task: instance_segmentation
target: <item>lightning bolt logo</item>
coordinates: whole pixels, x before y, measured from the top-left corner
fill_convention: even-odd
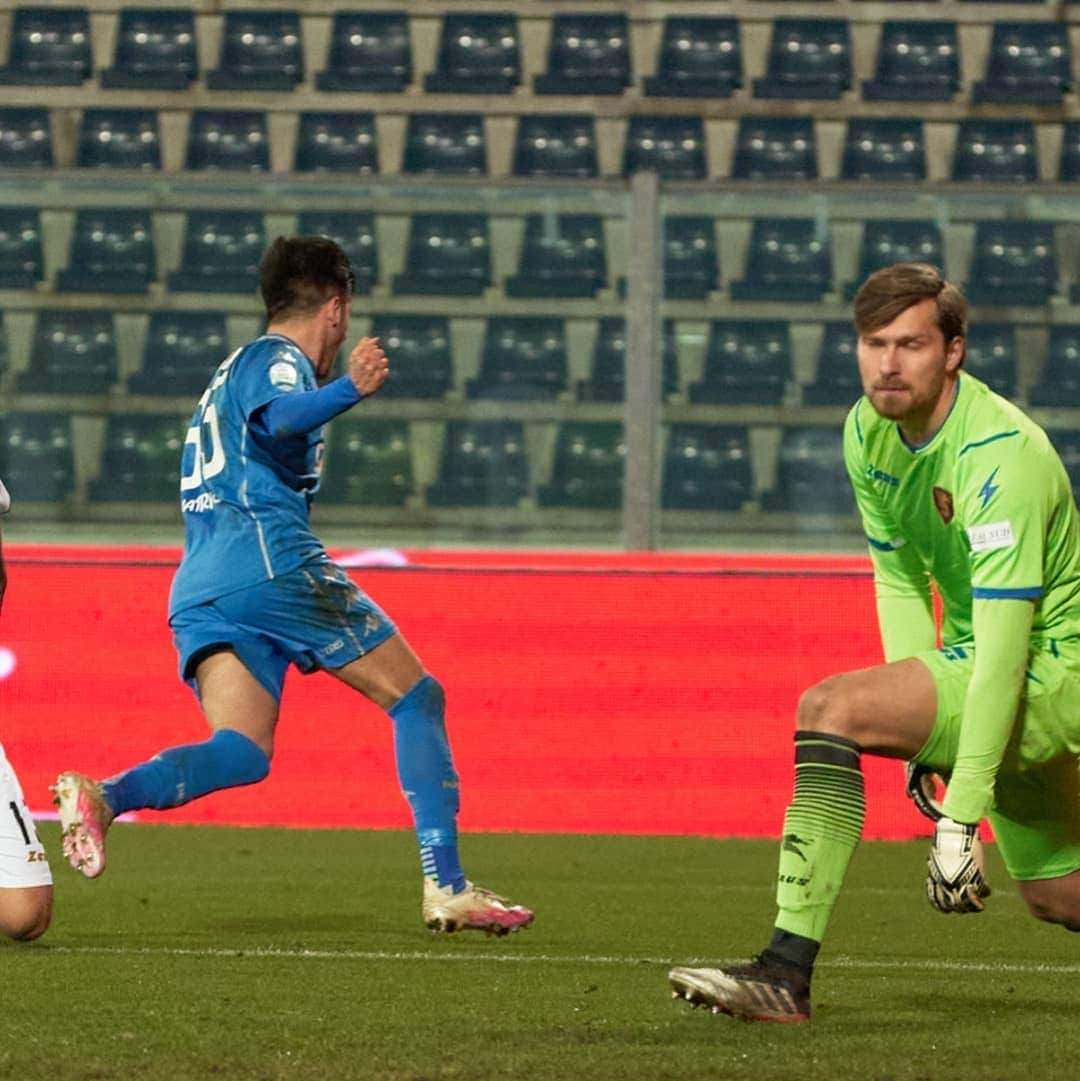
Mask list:
[[[978,494],[981,500],[981,508],[985,509],[993,497],[999,489],[999,486],[994,485],[993,482],[1000,467],[996,467],[986,480]]]

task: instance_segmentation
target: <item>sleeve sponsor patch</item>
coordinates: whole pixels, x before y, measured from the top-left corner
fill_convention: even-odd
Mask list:
[[[988,524],[968,527],[967,532],[972,552],[982,552],[1011,547],[1015,542],[1015,538],[1010,521],[1007,520]]]
[[[272,384],[280,390],[289,391],[295,388],[299,378],[296,365],[292,360],[280,359],[274,362],[269,370],[269,377]]]

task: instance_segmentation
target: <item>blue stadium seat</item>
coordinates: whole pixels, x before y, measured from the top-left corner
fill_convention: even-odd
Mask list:
[[[927,179],[927,159],[922,120],[915,118],[853,118],[848,121],[841,167],[841,179],[887,183]]]
[[[332,504],[402,507],[414,492],[414,480],[408,422],[402,420],[362,417],[339,422],[330,427],[325,469],[320,486],[320,500]]]
[[[975,83],[972,88],[972,101],[976,103],[988,102],[1014,104],[1060,105],[1064,94],[1072,88],[1071,57],[1067,25],[1063,22],[1017,22],[995,21],[985,79]]]
[[[936,221],[919,219],[879,219],[866,221],[860,248],[859,263],[856,279],[847,285],[844,296],[851,299],[868,277],[876,271],[898,263],[923,263],[942,268],[944,264],[944,241],[940,225]]]
[[[71,418],[68,414],[13,412],[0,417],[0,475],[15,500],[22,502],[60,502],[70,496],[74,488],[74,451]]]
[[[43,279],[43,263],[42,230],[39,210],[35,207],[0,207],[0,289],[32,289]]]
[[[519,117],[512,172],[515,176],[591,178],[598,176],[597,142],[593,115],[589,114],[543,114]]]
[[[578,380],[577,397],[579,401],[612,402],[623,401],[625,396],[627,332],[624,318],[619,316],[601,318],[598,322],[589,375],[586,380]],[[678,362],[675,324],[672,318],[664,318],[661,330],[661,392],[665,397],[677,392],[679,388]]]
[[[206,74],[206,84],[211,90],[266,91],[290,91],[304,79],[304,64],[300,17],[297,11],[283,9],[262,11],[249,9],[225,8],[219,67]]]
[[[1057,292],[1059,276],[1053,224],[1045,222],[1013,221],[984,221],[976,222],[974,252],[965,293],[972,304],[1017,305],[1044,305]]]
[[[84,168],[156,170],[161,169],[161,146],[157,112],[152,109],[129,109],[89,108],[84,111],[79,136],[76,164]]]
[[[258,287],[260,262],[266,245],[265,227],[260,211],[189,211],[186,219],[180,268],[169,275],[169,290],[176,291],[243,293],[254,293]]]
[[[956,181],[978,181],[1030,183],[1037,181],[1039,176],[1034,124],[1029,120],[990,119],[968,119],[958,122],[956,147],[953,162],[952,179]]]
[[[268,124],[267,115],[263,110],[236,110],[194,109],[191,115],[188,135],[185,169],[198,171],[207,170],[266,172],[270,169]]]
[[[841,515],[854,513],[854,500],[844,463],[842,429],[798,426],[785,428],[782,432],[777,462],[777,482],[775,488],[762,499],[766,510],[816,515],[820,514]]]
[[[719,287],[720,281],[719,253],[716,241],[715,220],[710,217],[668,215],[663,219],[663,280],[664,296],[669,299],[687,299],[702,300]]]
[[[197,42],[193,10],[185,8],[122,8],[119,13],[113,66],[100,72],[101,87],[116,88],[187,90],[198,75]]]
[[[547,72],[535,77],[534,87],[537,94],[619,95],[632,83],[632,64],[628,17],[620,13],[598,14],[555,14],[552,19]]]
[[[316,75],[316,86],[320,91],[372,92],[400,92],[412,82],[413,72],[408,14],[403,11],[354,11],[335,11],[331,31],[326,70]]]
[[[960,64],[957,26],[954,20],[885,20],[882,24],[882,34],[878,52],[874,79],[862,83],[862,97],[868,101],[950,101],[958,91],[960,84]]]
[[[987,322],[976,322],[969,328],[965,343],[964,370],[984,382],[997,393],[1008,398],[1014,398],[1017,388],[1017,364],[1018,352],[1015,327],[1009,323]]]
[[[425,90],[429,93],[479,93],[510,94],[521,81],[521,49],[516,15],[509,13],[494,13],[458,12],[446,14],[443,22],[436,70],[424,79]]]
[[[76,211],[68,264],[57,276],[57,289],[65,291],[125,293],[145,293],[156,276],[156,259],[151,210],[145,209],[85,208]]]
[[[1066,430],[1047,428],[1047,434],[1058,453],[1067,472],[1072,488],[1074,499],[1080,504],[1080,431],[1071,428]]]
[[[38,107],[0,107],[0,168],[51,168],[53,164],[53,149],[49,113],[47,109]]]
[[[518,274],[508,278],[505,284],[506,295],[516,297],[592,297],[607,284],[607,261],[602,217],[591,214],[531,214],[526,217],[523,244]]]
[[[781,18],[774,20],[766,75],[753,81],[753,95],[759,98],[808,99],[818,100],[836,99],[851,87],[852,64],[848,24],[845,19],[813,18]]]
[[[738,21],[731,17],[665,17],[657,65],[657,74],[644,79],[645,96],[670,97],[728,97],[743,84],[743,67],[741,41]]]
[[[623,175],[629,176],[638,171],[653,170],[664,180],[691,180],[704,179],[707,173],[704,119],[696,117],[632,116],[629,121],[623,156]]]
[[[732,300],[817,301],[832,288],[831,247],[829,236],[817,220],[810,218],[766,218],[753,221],[744,279],[731,282],[730,289]]]
[[[485,214],[422,213],[413,215],[410,224],[405,271],[394,277],[393,292],[399,294],[479,296],[492,283],[491,254],[488,220]]]
[[[373,317],[370,334],[378,338],[390,361],[390,374],[379,396],[426,399],[442,399],[453,385],[453,358],[450,325],[446,316],[380,314]]]
[[[363,175],[377,174],[379,170],[378,149],[374,114],[369,112],[300,112],[294,163],[297,172],[335,172]]]
[[[99,476],[89,484],[88,494],[91,501],[178,502],[181,459],[188,423],[188,417],[164,416],[149,414],[111,414],[106,421],[105,436]]]
[[[560,317],[503,316],[489,318],[484,338],[479,375],[466,383],[467,398],[495,398],[503,400],[552,400],[567,389],[568,377],[567,349],[564,322]]]
[[[813,120],[807,117],[744,117],[739,118],[732,174],[734,179],[767,180],[812,180],[818,178],[817,147]]]
[[[710,326],[702,380],[689,386],[690,402],[729,404],[752,404],[775,405],[780,403],[792,374],[790,326],[785,320],[714,320]]]
[[[803,404],[808,406],[851,405],[863,394],[857,359],[857,336],[849,320],[825,322],[817,355],[816,374],[813,382],[804,386],[802,392]]]
[[[484,176],[487,172],[487,155],[483,114],[428,114],[412,113],[408,119],[403,166],[404,173],[437,175]]]
[[[345,252],[349,259],[355,280],[354,294],[368,294],[379,279],[378,247],[374,213],[364,211],[317,211],[302,211],[298,216],[297,226],[300,235],[321,235],[335,241]]]
[[[0,85],[37,85],[78,86],[91,76],[92,59],[89,15],[87,7],[15,7],[12,19],[8,65],[0,70]]]
[[[112,312],[95,309],[43,309],[38,312],[31,350],[31,367],[19,373],[17,380],[18,390],[25,392],[80,394],[104,394],[115,384],[117,377],[116,338]]]
[[[664,457],[661,501],[663,509],[689,510],[737,511],[753,498],[754,486],[749,435],[745,427],[679,423],[671,426]]]
[[[582,509],[616,509],[622,506],[625,455],[626,449],[621,422],[613,421],[588,422],[564,421],[558,426],[551,482],[538,488],[537,499],[541,507],[570,507]]]
[[[128,378],[128,391],[133,394],[155,395],[196,396],[205,389],[213,372],[228,355],[228,343],[225,312],[219,310],[191,311],[158,310],[151,314],[140,370]]]
[[[1080,408],[1080,324],[1054,324],[1050,327],[1047,354],[1037,382],[1029,389],[1029,401],[1032,406],[1054,408]]]
[[[446,426],[438,480],[427,488],[426,499],[430,507],[486,506],[516,506],[528,494],[529,470],[522,423],[515,421],[450,421]]]

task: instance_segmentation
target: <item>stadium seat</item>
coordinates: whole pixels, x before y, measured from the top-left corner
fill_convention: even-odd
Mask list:
[[[0,385],[5,380],[9,369],[9,363],[10,353],[5,322],[3,318],[3,313],[0,311]]]
[[[632,116],[629,121],[623,156],[623,175],[628,176],[640,171],[653,170],[664,180],[696,180],[706,178],[707,169],[704,120],[700,117]]]
[[[95,309],[68,309],[57,310],[42,309],[38,312],[31,350],[30,367],[18,374],[17,383],[19,391],[35,393],[105,394],[117,380],[117,359],[115,331],[112,312]]]
[[[354,294],[368,294],[379,279],[378,258],[378,247],[374,214],[366,211],[317,211],[302,211],[298,216],[297,227],[300,235],[319,235],[332,239],[344,250],[349,259],[355,280]]]
[[[602,217],[591,214],[529,214],[525,221],[524,238],[518,274],[507,279],[505,285],[506,295],[514,297],[592,297],[607,284],[606,252]]]
[[[266,113],[261,110],[240,110],[194,109],[191,114],[187,143],[185,169],[198,171],[209,170],[267,172],[270,168],[268,122]]]
[[[802,388],[802,403],[808,406],[851,405],[863,394],[857,359],[857,336],[849,320],[825,322],[817,356],[815,380]]]
[[[728,97],[743,84],[743,67],[741,41],[738,22],[734,17],[668,17],[664,19],[662,40],[659,49],[656,74],[643,80],[645,96],[668,97]]]
[[[258,91],[290,91],[305,78],[300,16],[296,10],[261,10],[225,8],[219,67],[206,73],[206,84],[211,90]]]
[[[225,312],[216,310],[198,311],[176,311],[158,310],[151,314],[143,352],[141,369],[128,378],[128,389],[131,394],[197,396],[205,389],[212,374],[227,356],[228,344]]]
[[[664,510],[693,510],[737,511],[754,496],[754,487],[749,434],[745,427],[679,423],[671,426],[664,457],[661,503]]]
[[[821,223],[812,218],[766,218],[753,221],[744,279],[731,282],[730,289],[732,300],[817,301],[832,288],[831,247],[828,232],[823,232]]]
[[[42,230],[39,210],[35,207],[0,207],[0,289],[33,289],[43,278]]]
[[[969,327],[965,342],[964,370],[984,382],[997,393],[1008,398],[1015,397],[1017,386],[1017,362],[1018,352],[1015,327],[1011,323],[977,322]]]
[[[1080,180],[1080,121],[1065,121],[1062,127],[1062,143],[1059,164],[1058,177],[1060,181],[1074,183]]]
[[[817,149],[813,119],[806,117],[744,117],[739,118],[732,174],[734,179],[767,180],[812,180],[818,177]]]
[[[89,484],[88,495],[91,501],[178,502],[181,459],[189,418],[148,414],[111,414],[106,421],[104,443],[99,476]]]
[[[790,326],[785,320],[714,320],[710,326],[702,380],[689,386],[689,400],[696,403],[776,405],[780,403],[792,373]]]
[[[1044,222],[1014,221],[984,221],[976,222],[974,249],[966,290],[967,298],[974,304],[1013,305],[1041,305],[1047,303],[1058,287],[1058,270],[1053,224]]]
[[[868,101],[950,101],[960,87],[960,68],[957,26],[953,20],[885,20],[882,24],[882,34],[878,51],[874,79],[862,83],[862,97]]]
[[[390,375],[380,391],[380,396],[425,399],[442,399],[451,388],[453,381],[453,361],[450,326],[446,316],[380,314],[373,317],[370,334],[378,338],[390,361]]]
[[[922,120],[915,118],[864,119],[853,118],[848,120],[841,166],[841,178],[846,180],[871,181],[887,183],[927,179],[927,159]]]
[[[668,299],[685,299],[704,300],[710,292],[719,288],[720,278],[719,253],[716,240],[715,221],[710,217],[684,216],[666,216],[663,221],[663,280],[664,296]]]
[[[627,335],[624,317],[619,316],[601,318],[598,323],[588,379],[577,381],[577,397],[579,401],[612,402],[623,401],[625,396]],[[678,361],[674,319],[666,318],[662,321],[661,340],[661,393],[665,396],[676,393],[679,388]]]
[[[632,65],[628,17],[620,13],[598,14],[553,14],[546,73],[536,76],[534,85],[536,94],[605,95],[619,95],[632,83]]]
[[[412,82],[411,42],[408,15],[403,11],[353,11],[334,12],[326,70],[316,75],[316,86],[320,91],[370,92],[399,92]]]
[[[988,102],[1014,104],[1060,105],[1065,92],[1072,88],[1071,57],[1067,24],[1058,21],[1032,22],[995,21],[985,79],[976,82],[972,88],[972,100],[975,104]]]
[[[778,452],[776,487],[762,499],[763,509],[801,514],[850,514],[854,512],[854,500],[844,462],[842,429],[838,428],[798,426],[783,428]]]
[[[57,289],[65,291],[123,293],[145,293],[156,276],[156,259],[151,210],[147,209],[84,208],[76,211],[68,264],[57,276]]]
[[[851,85],[852,64],[848,25],[845,19],[780,17],[774,20],[765,77],[753,80],[753,95],[758,98],[807,99],[819,100],[839,98]]]
[[[66,414],[13,412],[0,417],[0,475],[14,500],[21,502],[59,502],[70,496],[74,487],[74,454],[71,418]]]
[[[180,268],[169,275],[169,289],[175,291],[253,293],[258,288],[259,266],[266,244],[266,237],[262,214],[254,211],[189,211],[186,219]]]
[[[0,168],[29,168],[34,169],[49,168],[53,167],[53,149],[49,113],[47,109],[36,107],[0,107]]]
[[[194,12],[184,8],[149,8],[122,8],[119,13],[113,66],[100,72],[101,87],[108,88],[187,90],[198,75],[198,62]]]
[[[529,472],[522,423],[515,421],[449,421],[446,426],[438,480],[427,488],[426,499],[430,507],[490,506],[495,507],[516,506],[528,492]]]
[[[378,150],[374,114],[369,112],[300,112],[294,163],[297,172],[335,172],[365,175],[377,174],[379,170]]]
[[[952,179],[956,181],[974,181],[1031,183],[1037,181],[1039,176],[1034,124],[1031,120],[967,119],[958,122],[956,146],[953,163]]]
[[[622,504],[626,448],[621,421],[586,422],[567,421],[560,424],[557,431],[551,482],[538,488],[537,501],[542,507],[570,507],[584,509],[618,509]]]
[[[153,171],[161,169],[161,147],[157,112],[152,109],[131,109],[89,108],[84,111],[80,130],[76,162],[79,167],[110,169],[114,168]]]
[[[1029,401],[1032,406],[1054,408],[1070,408],[1080,407],[1080,324],[1054,324],[1050,326],[1047,354],[1036,384],[1029,389]]]
[[[560,317],[503,316],[489,318],[485,333],[478,376],[466,382],[467,398],[495,398],[503,400],[553,400],[568,387],[567,349],[564,322]]]
[[[320,486],[320,501],[337,504],[401,507],[414,492],[414,481],[408,423],[402,420],[362,417],[331,425],[325,467]]]
[[[1080,431],[1071,428],[1064,430],[1047,428],[1047,434],[1061,459],[1070,480],[1074,498],[1080,505]]]
[[[403,166],[404,173],[437,175],[484,176],[487,172],[487,156],[483,114],[427,114],[413,113],[408,117]]]
[[[405,272],[394,277],[393,292],[399,294],[410,294],[478,296],[491,284],[491,256],[488,220],[485,214],[422,213],[413,215],[410,223]]]
[[[512,172],[515,176],[560,177],[579,179],[593,178],[598,175],[597,143],[593,116],[589,114],[546,114],[519,117]]]
[[[8,65],[0,70],[0,85],[33,85],[80,86],[91,74],[92,60],[89,14],[86,7],[15,7],[12,17]]]
[[[425,77],[424,86],[427,93],[477,93],[510,94],[521,81],[520,41],[516,16],[509,13],[484,14],[473,12],[446,13],[443,22],[436,70]]]
[[[895,264],[912,262],[929,264],[940,268],[944,268],[944,242],[940,225],[933,220],[911,219],[880,219],[866,221],[860,248],[859,263],[856,279],[845,287],[845,298],[851,299],[868,277],[876,271]]]

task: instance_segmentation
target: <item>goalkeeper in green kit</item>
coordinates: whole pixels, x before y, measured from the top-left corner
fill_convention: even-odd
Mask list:
[[[844,434],[845,460],[872,555],[878,617],[887,664],[830,677],[803,693],[796,713],[794,794],[784,821],[777,889],[778,913],[771,942],[748,964],[724,968],[674,968],[669,977],[676,998],[749,1020],[796,1022],[809,1020],[813,965],[865,818],[861,753],[908,759],[908,791],[922,811],[936,822],[925,887],[932,906],[944,913],[978,913],[991,893],[983,875],[978,823],[988,816],[1008,871],[1033,917],[1080,932],[1080,527],[1067,473],[1042,428],[963,369],[967,314],[965,298],[931,266],[902,263],[876,272],[861,287],[853,306],[863,396],[848,414]],[[930,582],[943,601],[938,649]],[[948,780],[944,801],[934,799],[933,773]]]

